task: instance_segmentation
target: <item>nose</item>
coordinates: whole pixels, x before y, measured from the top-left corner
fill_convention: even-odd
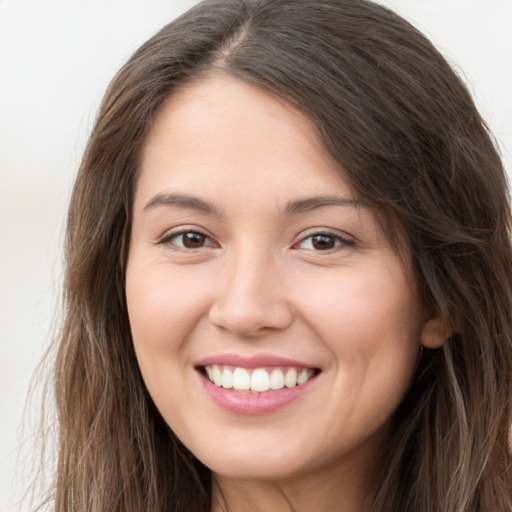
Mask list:
[[[261,257],[254,253],[241,255],[234,260],[226,261],[225,265],[218,277],[218,287],[215,293],[215,299],[209,311],[209,320],[216,326],[241,337],[258,337],[266,332],[286,329],[293,321],[293,309],[290,301],[286,294],[284,271],[281,266],[270,258]]]

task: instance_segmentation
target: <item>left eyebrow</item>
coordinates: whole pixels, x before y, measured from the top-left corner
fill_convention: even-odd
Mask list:
[[[291,201],[287,204],[285,211],[289,215],[307,212],[319,208],[330,206],[348,206],[357,208],[361,206],[359,202],[355,201],[354,199],[335,196],[319,196],[310,198]]]
[[[161,206],[175,206],[193,210],[215,216],[221,216],[220,212],[213,204],[198,197],[180,194],[166,194],[158,194],[150,199],[143,208],[143,210],[147,210]]]

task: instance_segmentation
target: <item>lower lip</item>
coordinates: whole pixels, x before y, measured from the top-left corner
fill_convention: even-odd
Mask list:
[[[252,416],[268,414],[277,411],[286,406],[300,397],[309,390],[316,380],[316,376],[304,383],[295,387],[256,393],[236,391],[229,389],[218,387],[201,374],[201,379],[206,390],[214,402],[222,408],[230,412],[241,415]]]

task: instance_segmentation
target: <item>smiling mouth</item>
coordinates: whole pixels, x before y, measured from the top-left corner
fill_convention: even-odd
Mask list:
[[[248,368],[225,365],[218,365],[214,364],[200,367],[204,376],[217,387],[235,391],[259,393],[297,387],[305,383],[320,373],[320,369],[310,368],[280,367]]]

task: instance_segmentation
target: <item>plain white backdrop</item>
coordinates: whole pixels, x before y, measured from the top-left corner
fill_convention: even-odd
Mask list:
[[[103,92],[114,73],[138,46],[166,23],[195,3],[190,0],[0,0],[0,512],[28,510],[19,504],[26,482],[15,470],[18,447],[30,433],[30,427],[19,435],[28,385],[35,366],[48,342],[58,300],[62,273],[61,254],[66,207],[75,172]],[[512,168],[512,0],[380,0],[393,7],[427,34],[466,80],[484,117],[494,132],[510,175]]]

